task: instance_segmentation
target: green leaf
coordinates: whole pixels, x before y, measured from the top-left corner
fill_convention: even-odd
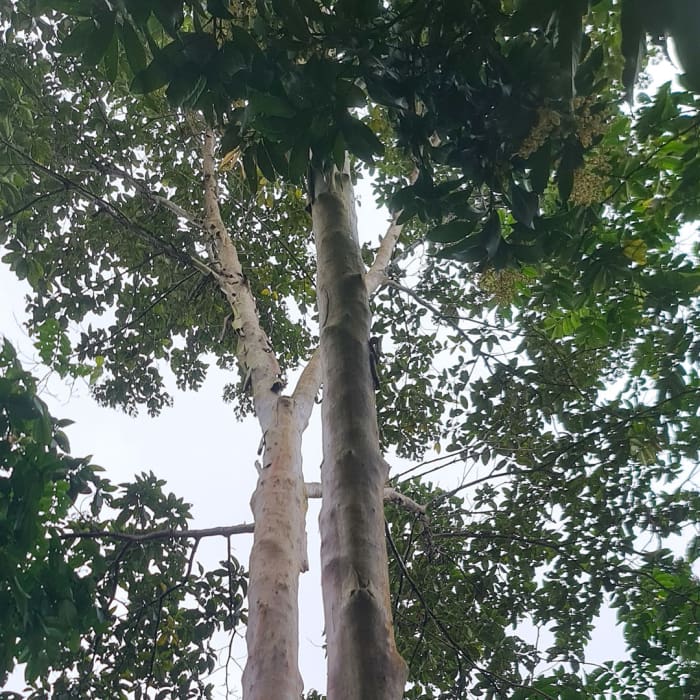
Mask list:
[[[105,72],[105,76],[110,83],[113,83],[117,77],[119,66],[119,43],[116,32],[114,33],[104,57],[103,62]]]
[[[307,173],[310,155],[308,142],[304,140],[297,141],[291,150],[289,161],[289,177],[292,182],[300,182]]]
[[[479,235],[478,233],[478,239],[482,246],[486,251],[490,259],[495,256],[501,242],[501,220],[498,211],[493,211],[484,225]]]
[[[166,91],[166,95],[170,104],[176,107],[183,106],[193,106],[206,86],[207,80],[205,76],[193,70],[179,70],[175,74]]]
[[[233,45],[240,51],[242,55],[251,58],[255,55],[260,53],[260,49],[256,41],[250,34],[240,27],[236,25],[230,25],[229,29]]]
[[[305,40],[310,39],[310,33],[304,15],[295,4],[294,0],[272,0],[272,6],[277,14],[291,31],[293,35],[300,39]]]
[[[286,150],[278,143],[264,139],[262,139],[271,162],[276,172],[280,174],[281,176],[286,177],[289,169],[289,165],[286,154]]]
[[[605,56],[605,52],[602,45],[597,45],[583,63],[580,65],[575,77],[575,84],[577,93],[589,94],[592,90],[595,81],[596,75],[602,66]]]
[[[351,152],[365,162],[371,163],[374,155],[382,154],[384,150],[384,146],[369,126],[357,119],[347,114],[340,122],[340,127],[344,138]]]
[[[96,25],[93,19],[89,19],[77,23],[68,36],[63,40],[59,46],[59,52],[69,55],[79,55],[85,51],[92,37],[97,29]]]
[[[228,127],[221,140],[220,149],[221,154],[225,156],[241,144],[242,138],[238,125],[235,124]]]
[[[90,0],[38,0],[37,7],[42,10],[49,10],[54,9],[70,16],[86,17],[90,17],[94,11],[94,3]]]
[[[256,159],[252,149],[248,148],[243,155],[242,162],[247,182],[250,189],[253,193],[257,192],[259,183],[258,176]]]
[[[81,55],[81,59],[86,65],[95,66],[100,62],[105,55],[113,39],[115,31],[115,13],[106,13],[97,17],[96,28],[84,47]]]
[[[268,93],[261,92],[254,90],[250,90],[248,95],[249,99],[249,104],[256,113],[279,117],[292,117],[296,113],[293,107],[285,98]]]
[[[432,229],[427,233],[426,238],[431,241],[441,243],[453,243],[463,238],[473,231],[475,225],[474,221],[454,220],[438,226]]]
[[[474,236],[470,236],[455,244],[443,248],[437,253],[436,257],[440,259],[448,259],[455,260],[462,263],[470,263],[481,262],[487,259],[487,252],[481,243],[478,234]]]
[[[171,80],[171,76],[162,63],[156,59],[153,59],[146,69],[137,73],[131,83],[130,90],[136,94],[147,94],[156,90],[168,84]]]
[[[154,0],[153,5],[153,12],[167,33],[173,38],[177,38],[177,32],[181,26],[184,20],[183,4],[182,0]]]
[[[583,154],[580,144],[569,141],[564,148],[560,164],[556,175],[556,179],[560,198],[563,204],[567,202],[573,188],[574,174],[575,170],[583,164]]]
[[[552,143],[549,139],[527,160],[527,165],[530,169],[530,181],[534,192],[539,194],[543,193],[549,181],[552,164]]]
[[[333,147],[333,160],[336,166],[339,170],[343,169],[345,163],[346,153],[346,145],[342,133],[338,132],[334,140]]]
[[[127,60],[132,71],[136,74],[145,69],[147,62],[146,53],[142,42],[134,28],[128,20],[124,20],[121,30],[122,41]]]
[[[623,85],[625,89],[628,102],[632,103],[634,86],[645,54],[646,48],[643,8],[643,4],[635,0],[621,0],[621,17],[620,21],[621,31],[621,49],[624,60],[624,66],[622,76]]]
[[[218,48],[215,38],[209,32],[190,32],[179,35],[183,46],[183,55],[187,61],[201,68],[203,68],[209,64],[213,57],[217,54]]]
[[[228,8],[229,4],[227,0],[207,0],[207,12],[214,17],[222,19],[230,19],[233,17]]]
[[[366,21],[376,17],[379,11],[379,4],[378,0],[338,0],[336,7],[336,11],[341,15],[353,21]]]
[[[583,36],[583,18],[588,10],[588,0],[569,0],[568,2],[560,3],[556,13],[557,20],[554,47],[568,78],[567,85],[570,97],[575,96],[575,75],[578,68]]]
[[[351,81],[347,80],[338,80],[336,84],[336,93],[341,104],[346,108],[363,108],[366,104],[366,96],[364,91],[358,85]]]
[[[511,202],[513,217],[519,222],[529,228],[534,228],[533,221],[539,210],[539,199],[536,193],[529,191],[513,182],[511,184]]]
[[[258,143],[256,148],[257,164],[262,174],[269,182],[273,183],[276,179],[276,172],[268,153],[263,142]]]

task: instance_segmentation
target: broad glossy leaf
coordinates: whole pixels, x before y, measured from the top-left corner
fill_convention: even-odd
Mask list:
[[[253,193],[257,192],[259,182],[257,168],[257,164],[254,152],[250,147],[243,154],[242,162],[247,182],[250,189]]]
[[[220,151],[223,156],[227,155],[241,144],[242,140],[239,127],[235,124],[228,127],[222,138],[220,146]]]
[[[171,80],[166,91],[166,95],[170,104],[176,107],[181,106],[193,106],[206,86],[207,80],[205,76],[194,70],[178,70]]]
[[[445,246],[435,256],[440,259],[448,259],[455,260],[462,263],[471,263],[482,262],[486,260],[488,256],[487,252],[481,242],[478,234],[468,237],[461,241],[453,245]]]
[[[302,13],[294,0],[272,0],[272,5],[278,15],[284,22],[294,36],[305,41],[310,38],[310,33],[303,13]]]
[[[295,115],[295,111],[292,105],[283,97],[255,90],[249,90],[249,104],[256,113],[277,117],[291,117]]]
[[[308,141],[304,140],[300,140],[295,144],[291,150],[289,158],[289,177],[292,182],[300,182],[307,173],[310,158]]]
[[[59,47],[59,52],[70,55],[77,55],[86,50],[92,37],[97,29],[95,22],[91,19],[80,21],[70,32],[70,33],[61,43]]]
[[[276,179],[276,172],[266,148],[263,142],[257,143],[256,151],[257,165],[264,177],[270,182],[274,182]]]
[[[145,69],[147,64],[147,58],[143,43],[129,20],[124,20],[121,28],[121,34],[124,50],[130,67],[134,74],[136,74]]]
[[[543,193],[550,179],[552,164],[551,154],[552,150],[552,145],[551,140],[547,140],[527,161],[527,167],[530,168],[530,181],[534,192],[539,194]]]
[[[479,241],[488,254],[489,258],[494,258],[501,242],[501,220],[498,211],[493,211],[489,217],[478,236]]]
[[[530,228],[534,228],[533,221],[539,210],[539,199],[536,193],[528,191],[523,187],[513,182],[511,184],[511,202],[513,217],[520,223]]]
[[[90,17],[94,11],[94,3],[90,0],[40,0],[37,3],[38,8],[42,10],[49,10],[53,9],[64,13],[67,15],[77,17]]]
[[[564,147],[562,156],[556,176],[556,180],[560,198],[563,204],[567,202],[571,193],[573,187],[574,175],[575,170],[583,164],[583,156],[580,144],[569,141]]]
[[[168,84],[171,80],[171,76],[160,60],[154,59],[146,68],[135,75],[130,87],[131,91],[137,94],[147,94],[156,90]]]
[[[106,78],[109,83],[113,83],[117,77],[119,66],[119,43],[116,32],[113,35],[103,59],[103,64]]]
[[[236,25],[231,25],[228,29],[231,35],[233,45],[240,51],[242,55],[250,59],[255,55],[260,53],[260,49],[255,39],[247,31]]]
[[[184,20],[183,4],[182,0],[153,0],[153,12],[167,33],[174,38],[177,38],[177,32],[180,28]]]
[[[384,149],[383,145],[371,128],[361,121],[349,115],[345,115],[340,122],[341,131],[350,151],[351,152],[365,162],[372,162],[373,156],[383,153]]]
[[[228,0],[207,0],[207,12],[212,16],[223,19],[231,19],[232,16],[228,8],[229,4]]]
[[[646,49],[645,41],[644,12],[643,4],[635,0],[621,0],[621,49],[624,60],[624,66],[622,76],[623,85],[629,102],[633,101],[633,90]]]
[[[215,39],[209,32],[191,32],[185,34],[181,33],[180,36],[183,46],[183,56],[190,62],[202,68],[208,64],[217,53],[218,47]]]
[[[137,26],[143,27],[146,23],[151,14],[152,7],[154,3],[154,0],[124,0],[124,3],[131,17]]]
[[[432,229],[427,233],[426,238],[431,241],[442,243],[453,243],[463,238],[473,231],[475,225],[474,221],[455,220],[442,224]]]
[[[86,43],[81,54],[81,59],[85,64],[93,66],[97,65],[105,55],[113,39],[115,31],[115,13],[102,13],[96,17],[96,29]]]
[[[359,108],[366,106],[366,96],[364,91],[357,85],[353,82],[348,80],[338,80],[336,84],[336,93],[343,106],[347,108]]]
[[[282,177],[286,177],[288,173],[289,165],[287,158],[285,149],[278,143],[264,139],[263,142],[271,162],[276,172],[280,174]]]

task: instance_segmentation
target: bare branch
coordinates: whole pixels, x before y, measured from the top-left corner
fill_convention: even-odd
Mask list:
[[[401,493],[394,488],[390,487],[384,487],[384,500],[393,502],[411,512],[424,516],[426,513],[426,507],[416,502],[409,497]],[[322,498],[321,482],[306,482],[305,486],[307,498]]]
[[[365,281],[368,293],[371,297],[387,280],[386,269],[390,263],[403,226],[397,223],[399,212],[393,218],[381,242],[371,266],[365,276]]]
[[[426,514],[426,506],[422,505],[391,487],[385,487],[384,492],[384,500],[389,501],[401,507],[410,512],[423,516]]]
[[[305,426],[307,425],[318,393],[322,382],[321,359],[318,347],[314,352],[304,368],[297,382],[292,395],[299,413],[301,423]]]
[[[112,164],[95,163],[95,171],[105,175],[109,175],[120,178],[133,187],[138,192],[147,199],[161,206],[185,221],[198,228],[203,229],[204,225],[202,219],[164,196],[153,192],[146,183],[122,169]]]
[[[79,539],[107,539],[121,541],[133,544],[141,544],[149,542],[165,540],[191,539],[198,540],[203,538],[219,536],[228,537],[237,534],[253,533],[255,527],[251,522],[242,524],[201,529],[183,530],[159,530],[143,533],[127,533],[104,530],[76,531],[60,533],[60,539],[64,540]]]

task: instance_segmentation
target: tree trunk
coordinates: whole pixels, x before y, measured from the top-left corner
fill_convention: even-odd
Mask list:
[[[298,588],[299,572],[307,569],[305,531],[306,497],[303,484],[301,445],[302,428],[297,424],[294,399],[282,396],[277,402],[275,424],[265,432],[265,448],[258,483],[251,502],[255,525],[254,542],[250,557],[249,614],[246,637],[248,655],[243,677],[243,697],[247,700],[268,700],[273,697],[282,700],[298,700],[304,687],[298,668]]]
[[[215,137],[210,129],[204,137],[203,158],[205,202],[205,225],[214,262],[217,281],[231,307],[239,362],[247,375],[264,441],[263,461],[251,503],[255,525],[249,568],[247,643],[248,654],[242,680],[244,700],[298,700],[304,687],[298,668],[298,575],[307,568],[305,523],[306,501],[302,471],[301,438],[308,421],[319,381],[317,363],[310,363],[299,382],[293,397],[281,396],[280,371],[267,336],[260,325],[255,300],[241,267],[236,248],[223,223],[219,208],[214,159]]]
[[[406,666],[396,650],[391,615],[387,558],[384,527],[383,494],[387,473],[379,447],[373,379],[370,369],[369,336],[371,320],[362,260],[357,235],[352,183],[348,174],[316,172],[314,178],[313,227],[316,241],[318,273],[318,297],[323,385],[322,422],[323,426],[322,507],[320,517],[322,578],[328,658],[327,696],[329,700],[397,700],[402,697],[407,675]]]

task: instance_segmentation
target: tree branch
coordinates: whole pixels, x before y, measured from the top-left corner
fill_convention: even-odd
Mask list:
[[[59,537],[63,540],[82,539],[108,539],[126,542],[132,544],[143,544],[149,542],[165,540],[190,539],[198,540],[203,538],[219,536],[228,537],[237,534],[246,534],[254,532],[254,526],[251,522],[242,524],[201,529],[183,530],[159,530],[143,533],[127,533],[104,530],[76,531],[61,533]]]
[[[38,202],[51,197],[67,190],[65,184],[64,186],[39,195],[35,197],[28,202],[16,209],[6,214],[0,218],[0,222],[5,222],[10,220],[20,213],[29,209]]]
[[[204,227],[215,256],[217,270],[214,275],[233,312],[232,325],[238,336],[237,355],[240,363],[250,375],[254,404],[261,426],[265,429],[272,424],[274,413],[282,387],[280,379],[281,371],[267,335],[261,326],[255,300],[241,266],[237,249],[222,219],[218,198],[218,187],[214,153],[216,144],[214,131],[208,128],[205,133],[202,146],[202,163],[204,186]]]
[[[408,511],[424,516],[426,513],[426,507],[418,503],[409,497],[403,494],[391,487],[384,487],[384,501],[390,501],[402,507]],[[317,482],[306,482],[305,486],[307,498],[322,498],[321,483]]]
[[[65,189],[74,191],[82,195],[95,204],[102,210],[131,231],[150,247],[154,248],[168,257],[187,266],[192,266],[206,275],[215,273],[200,259],[177,248],[170,243],[161,239],[148,229],[137,222],[132,220],[110,201],[96,194],[83,185],[72,180],[68,177],[51,169],[37,161],[30,155],[15,146],[0,135],[0,143],[29,163],[32,167],[62,184]]]
[[[202,219],[169,199],[152,191],[145,183],[124,170],[112,164],[108,164],[95,163],[94,171],[104,175],[109,175],[123,179],[132,186],[138,192],[147,199],[161,206],[177,216],[177,217],[186,221],[197,228],[204,229],[204,224]]]

